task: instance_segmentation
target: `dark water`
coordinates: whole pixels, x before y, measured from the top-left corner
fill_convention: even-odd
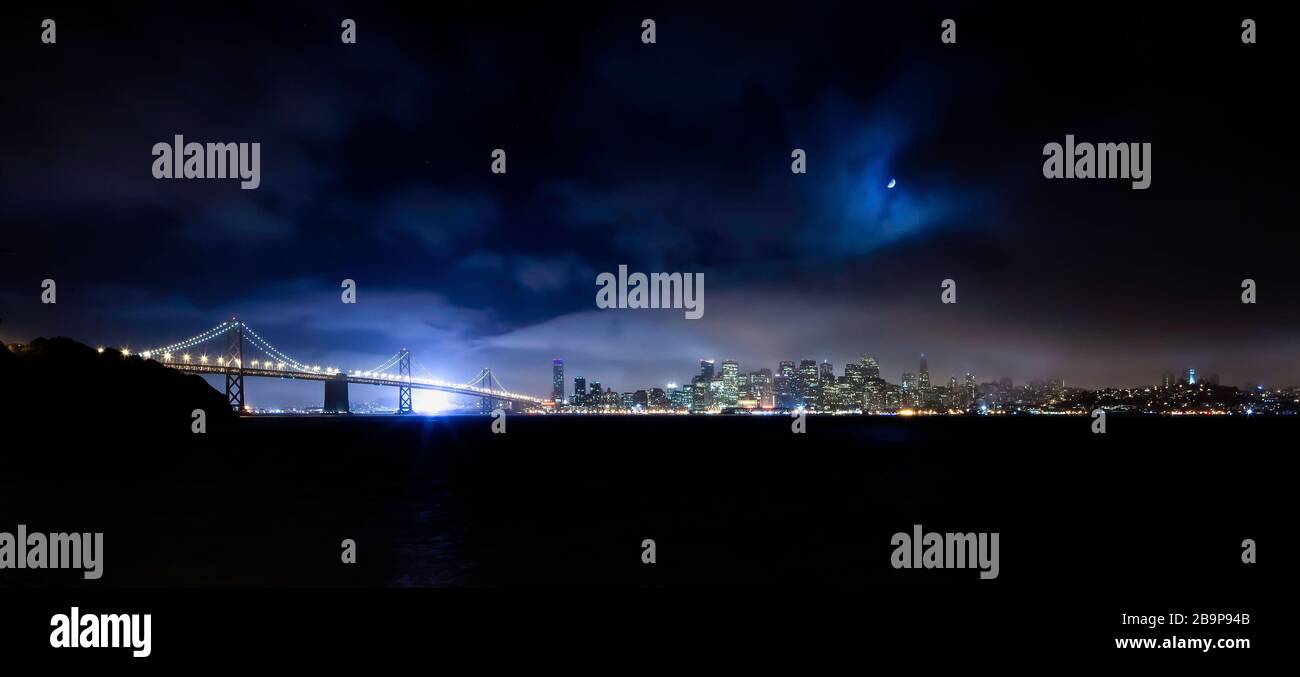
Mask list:
[[[1285,475],[1281,441],[1295,436],[1296,421],[1258,419],[1110,419],[1106,435],[1093,435],[1085,418],[809,418],[806,435],[791,434],[789,419],[778,417],[510,417],[506,435],[491,434],[489,418],[257,418],[241,420],[231,433],[167,436],[50,429],[9,446],[0,480],[0,530],[105,531],[105,586],[883,586],[982,585],[1018,588],[1066,584],[1076,589],[1194,585],[1236,589],[1261,584],[1240,561],[1240,541],[1273,532]],[[997,580],[980,582],[975,571],[898,571],[889,566],[891,535],[919,523],[928,531],[999,531],[1001,571]],[[4,579],[3,585],[81,585],[78,574],[31,571]],[[340,564],[342,540],[357,542],[357,565]],[[657,564],[641,564],[641,542],[655,539]]]

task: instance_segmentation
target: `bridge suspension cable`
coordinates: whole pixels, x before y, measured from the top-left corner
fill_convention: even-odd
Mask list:
[[[412,363],[419,369],[424,373],[427,378],[433,380],[437,380],[435,376],[431,371],[426,368],[412,355]]]
[[[311,373],[317,373],[319,369],[314,369],[286,355],[277,349],[253,330],[246,323],[242,325],[247,334],[255,345],[269,355],[284,363],[289,365],[300,371]]]
[[[226,321],[202,333],[188,339],[165,346],[140,352],[140,355],[147,359],[155,355],[164,355],[199,345],[223,335],[232,325],[231,321]]]
[[[382,372],[396,364],[401,358],[402,354],[401,350],[387,360],[376,367],[367,371],[374,373]]]

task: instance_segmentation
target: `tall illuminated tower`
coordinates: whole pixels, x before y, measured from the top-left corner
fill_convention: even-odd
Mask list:
[[[564,364],[562,359],[553,359],[553,381],[552,400],[558,404],[564,400]]]

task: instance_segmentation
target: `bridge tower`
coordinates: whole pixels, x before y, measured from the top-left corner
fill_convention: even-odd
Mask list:
[[[479,382],[480,387],[492,392],[505,390],[497,379],[496,380],[490,368],[485,368],[482,379]],[[481,413],[489,414],[499,407],[503,407],[505,403],[492,397],[482,397],[480,400]]]
[[[403,385],[399,385],[399,399],[398,414],[409,414],[413,413],[412,399],[412,390],[410,385],[411,371],[411,362],[410,353],[407,349],[403,348],[400,353],[399,364],[399,375],[404,383]]]
[[[228,403],[236,414],[242,414],[244,410],[244,379],[242,354],[243,350],[243,324],[232,316],[232,324],[226,333],[225,369],[226,395]]]

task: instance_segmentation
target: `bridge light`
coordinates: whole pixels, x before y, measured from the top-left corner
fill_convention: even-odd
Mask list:
[[[207,355],[200,355],[200,360],[202,364],[207,364],[209,359]]]
[[[122,349],[121,354],[123,355],[122,356],[126,357],[130,355],[130,353],[128,349]]]
[[[152,351],[146,351],[142,353],[142,355],[145,359],[150,359],[152,356]],[[101,347],[100,351],[101,353],[103,349]]]
[[[97,350],[98,353],[101,354],[104,352],[104,348],[103,347],[99,347]]]
[[[183,361],[187,363],[190,361],[190,355],[185,353],[182,357]]]

